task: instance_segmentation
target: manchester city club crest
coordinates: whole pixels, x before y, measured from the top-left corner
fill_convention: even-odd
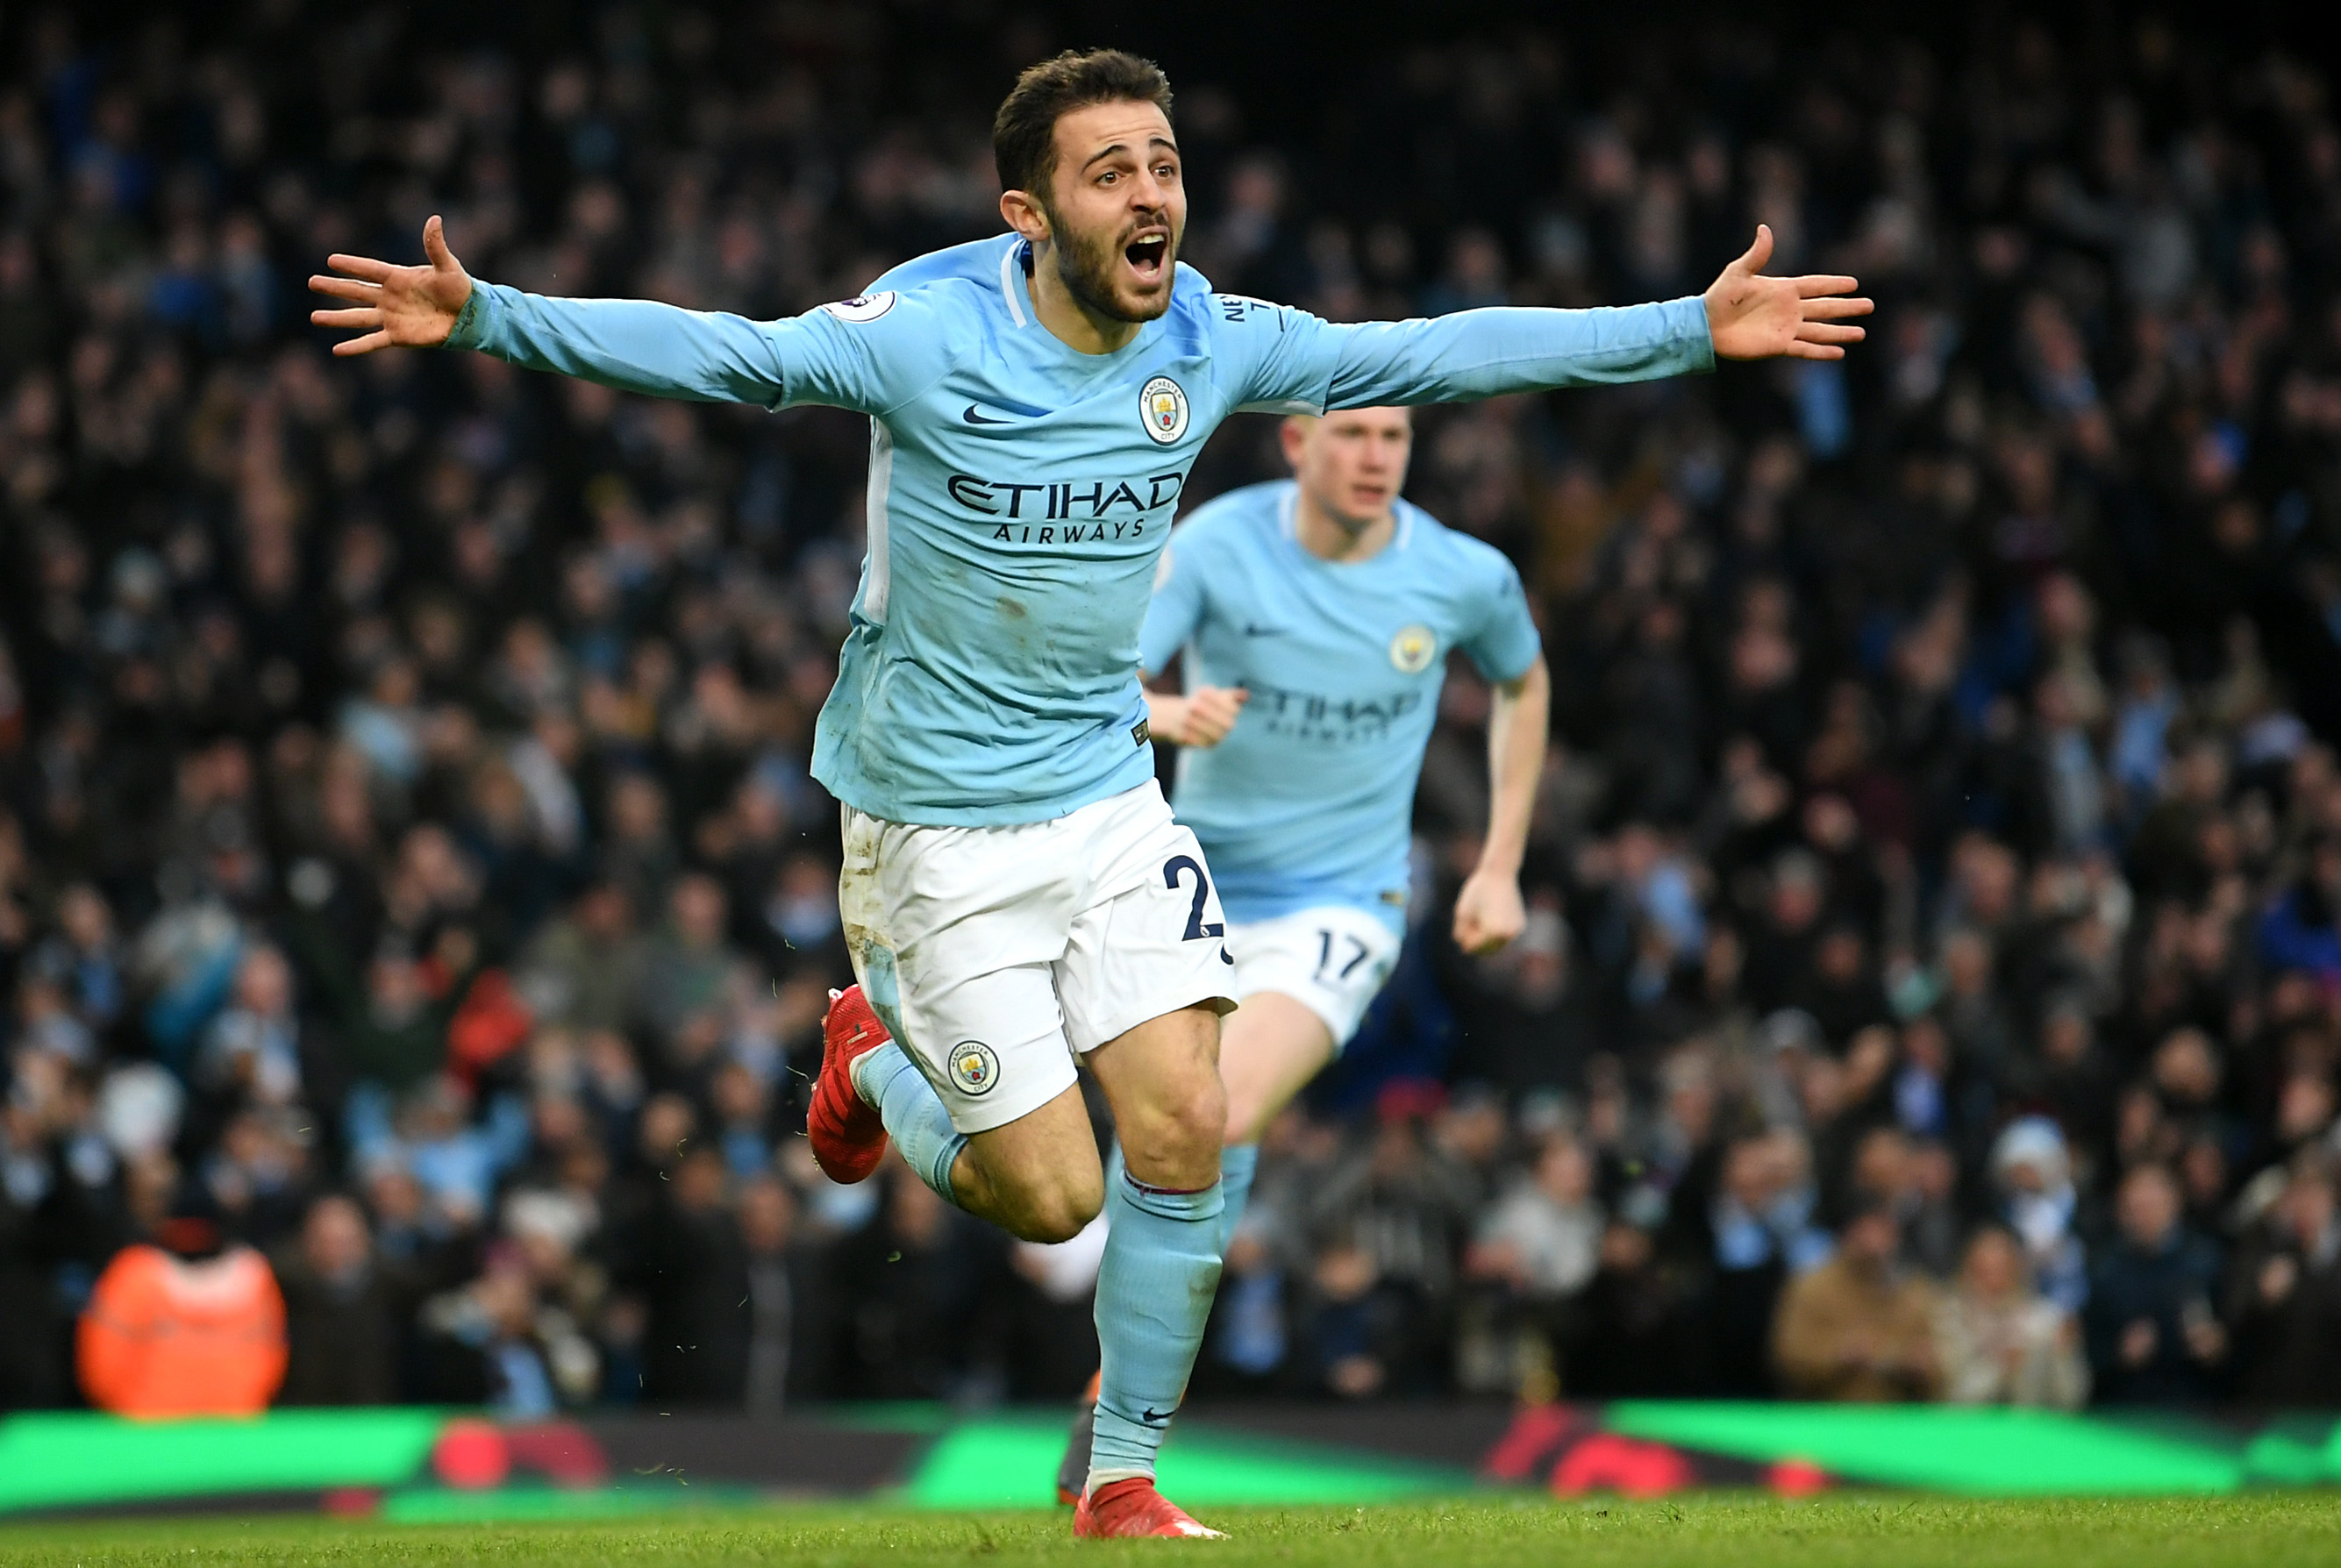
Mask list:
[[[1436,635],[1427,627],[1418,623],[1402,628],[1391,640],[1389,650],[1390,660],[1395,669],[1408,675],[1420,673],[1430,664],[1437,651]]]
[[[1187,396],[1176,382],[1166,376],[1158,376],[1146,382],[1141,393],[1141,418],[1148,435],[1159,444],[1169,445],[1181,438],[1188,429],[1190,414]]]
[[[963,1041],[952,1047],[949,1059],[949,1067],[953,1082],[963,1094],[978,1097],[989,1092],[1000,1079],[999,1058],[990,1047],[979,1041]]]

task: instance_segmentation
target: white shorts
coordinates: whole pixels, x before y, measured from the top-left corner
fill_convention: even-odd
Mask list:
[[[1268,991],[1289,996],[1314,1011],[1330,1028],[1337,1054],[1355,1033],[1370,1004],[1390,976],[1400,954],[1402,939],[1373,915],[1350,906],[1330,905],[1304,909],[1265,921],[1232,924],[1226,941],[1235,963],[1235,996],[1240,999]]]
[[[1156,783],[1151,782],[1050,821],[994,828],[896,824],[844,808],[840,908],[854,968],[873,1009],[939,1093],[959,1131],[971,1134],[1006,1125],[1037,1109],[1076,1082],[1075,1058],[1141,1023],[1200,1002],[1231,1009],[1234,971],[1224,946],[1224,918],[1193,834],[1175,820]]]

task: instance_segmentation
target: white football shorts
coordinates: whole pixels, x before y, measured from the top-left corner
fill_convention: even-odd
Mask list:
[[[1230,1011],[1235,972],[1226,949],[1224,918],[1198,843],[1151,782],[1049,821],[992,828],[895,824],[845,807],[839,906],[855,971],[874,1010],[935,1088],[962,1134],[1004,1126],[1037,1109],[1076,1082],[1076,1057],[1150,1019],[1200,1002]]]
[[[1337,1055],[1356,1032],[1366,1011],[1392,972],[1400,952],[1401,938],[1372,914],[1351,906],[1330,905],[1308,908],[1263,921],[1230,924],[1226,943],[1235,963],[1234,993],[1239,1000],[1265,992],[1277,992],[1302,1003],[1327,1023]]]

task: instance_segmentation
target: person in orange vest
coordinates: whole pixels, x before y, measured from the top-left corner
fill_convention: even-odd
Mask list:
[[[148,1241],[135,1243],[117,1252],[97,1280],[77,1329],[76,1366],[83,1389],[95,1407],[137,1418],[256,1414],[265,1409],[284,1377],[287,1357],[284,1304],[275,1278],[262,1254],[241,1244],[224,1245],[217,1221],[184,1198]]]

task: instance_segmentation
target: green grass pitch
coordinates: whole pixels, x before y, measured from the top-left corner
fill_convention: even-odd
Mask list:
[[[1212,1510],[1210,1520],[1235,1536],[1227,1543],[1076,1543],[1064,1513],[969,1513],[818,1505],[662,1516],[587,1525],[394,1526],[298,1518],[25,1522],[0,1527],[0,1568],[273,1568],[276,1565],[484,1564],[505,1568],[748,1564],[860,1565],[967,1564],[978,1568],[1170,1553],[1197,1553],[1220,1568],[1259,1563],[1281,1568],[1554,1563],[1575,1568],[1822,1568],[1835,1564],[1910,1568],[2148,1568],[2195,1563],[2260,1568],[2341,1563],[2341,1496],[2266,1493],[2216,1500],[1994,1503],[1852,1495],[1799,1502],[1716,1495],[1656,1503],[1473,1500],[1376,1507]]]

